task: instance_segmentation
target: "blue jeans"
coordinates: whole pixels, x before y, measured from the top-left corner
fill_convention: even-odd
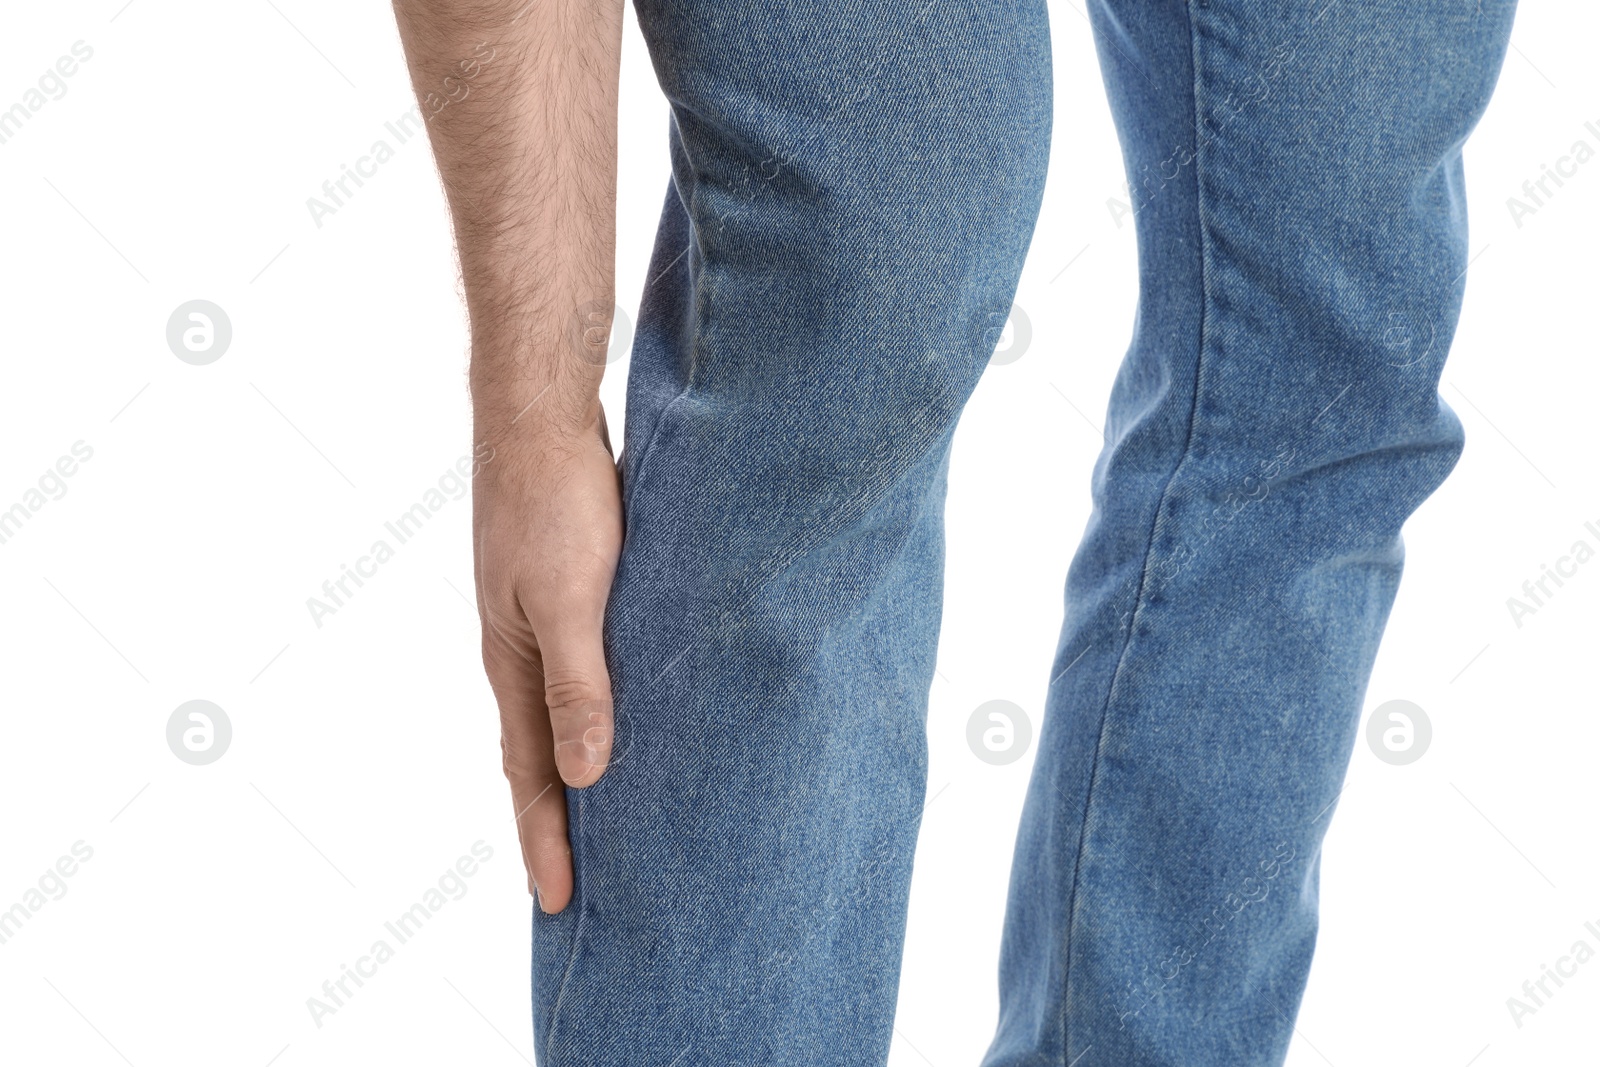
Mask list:
[[[534,914],[536,1044],[545,1067],[862,1067],[884,1063],[890,1041],[912,859],[925,788],[925,714],[940,618],[943,502],[951,433],[1006,321],[1042,194],[1053,92],[1043,0],[635,2],[672,115],[672,175],[632,352],[623,461],[626,539],[605,628],[617,709],[616,759],[602,781],[569,797],[576,898],[560,915]],[[1314,946],[1318,851],[1349,759],[1370,668],[1401,573],[1401,525],[1457,462],[1463,430],[1436,390],[1460,304],[1467,258],[1460,148],[1488,101],[1508,39],[1512,0],[1090,0],[1137,216],[1141,294],[1135,334],[1110,400],[1090,519],[1066,583],[1066,612],[1013,870],[1000,973],[1002,1014],[986,1067],[1261,1067],[1282,1063]]]

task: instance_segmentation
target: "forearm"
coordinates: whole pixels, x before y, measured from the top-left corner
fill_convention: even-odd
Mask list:
[[[428,127],[451,212],[472,333],[471,387],[479,438],[552,431],[556,436],[581,432],[599,420],[598,392],[614,296],[617,105],[622,9],[618,0],[393,0],[413,83]]]

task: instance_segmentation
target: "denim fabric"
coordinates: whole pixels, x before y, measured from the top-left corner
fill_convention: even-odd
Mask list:
[[[1194,0],[1093,0],[1090,7],[1137,212],[1142,290],[1135,336],[1115,384],[1093,485],[1095,507],[1067,580],[1066,614],[1014,862],[1001,968],[1002,1018],[985,1067],[1265,1067],[1283,1063],[1315,941],[1318,855],[1352,749],[1368,676],[1401,574],[1401,524],[1452,470],[1463,444],[1462,427],[1436,390],[1457,319],[1468,258],[1460,147],[1487,104],[1509,37],[1513,0]]]
[[[1005,323],[1041,199],[1052,91],[1045,10],[1038,0],[636,3],[640,22],[672,111],[672,173],[633,348],[623,460],[626,539],[605,625],[617,710],[616,759],[596,786],[569,793],[576,897],[561,915],[535,914],[533,973],[537,1046],[544,1067],[857,1067],[884,1063],[890,1040],[911,863],[925,787],[925,714],[939,625],[945,478],[953,427]],[[1509,32],[1512,0],[1095,0],[1091,5],[1138,216],[1142,291],[1135,338],[1112,394],[1090,522],[1068,578],[1066,616],[1014,867],[1001,969],[1002,1015],[987,1067],[1250,1067],[1282,1062],[1314,941],[1317,854],[1351,747],[1365,682],[1400,573],[1400,525],[1456,462],[1462,429],[1436,393],[1467,265],[1459,147],[1487,101]]]
[[[625,545],[608,609],[606,639],[617,711],[616,759],[598,784],[569,796],[575,901],[557,917],[536,916],[533,965],[537,1046],[547,1067],[881,1064],[889,1047],[910,870],[925,788],[925,717],[939,626],[945,469],[955,422],[1004,327],[1038,210],[1048,152],[1051,76],[1043,0],[896,3],[637,0],[638,18],[671,109],[672,179],[640,308],[630,370],[624,449]]]

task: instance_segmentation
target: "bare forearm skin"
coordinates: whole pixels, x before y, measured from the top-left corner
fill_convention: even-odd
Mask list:
[[[601,418],[598,397],[614,294],[617,105],[622,17],[621,0],[394,0],[395,14],[451,211],[472,334],[471,386],[478,439],[548,438],[553,443],[591,430]]]

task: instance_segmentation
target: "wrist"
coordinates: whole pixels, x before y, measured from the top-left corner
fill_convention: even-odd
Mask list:
[[[587,363],[563,344],[507,347],[474,345],[469,377],[476,436],[508,441],[554,441],[592,436],[604,421],[598,393],[604,368]]]
[[[599,378],[552,368],[549,361],[539,361],[526,368],[508,368],[505,363],[482,364],[475,358],[470,378],[475,441],[489,443],[502,455],[529,457],[575,455],[605,442],[605,418],[598,391]]]
[[[604,418],[597,390],[585,387],[575,388],[554,381],[538,387],[531,378],[472,385],[474,440],[491,442],[498,450],[545,450],[566,443],[576,446],[601,437]]]

